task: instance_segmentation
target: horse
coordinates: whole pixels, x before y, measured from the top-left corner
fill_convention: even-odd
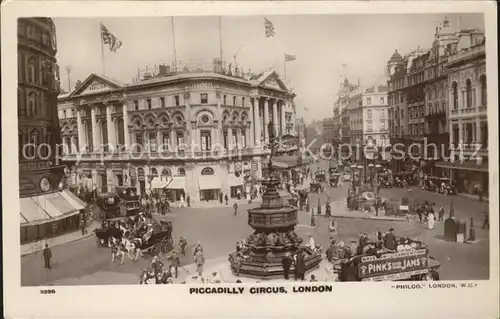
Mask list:
[[[140,276],[139,284],[156,284],[157,280],[157,279],[155,275],[154,270],[146,268],[146,269],[143,270]]]
[[[129,259],[134,261],[143,256],[142,251],[139,247],[141,247],[142,243],[142,239],[140,238],[132,238],[134,239],[125,238],[123,241],[125,248],[126,251]]]

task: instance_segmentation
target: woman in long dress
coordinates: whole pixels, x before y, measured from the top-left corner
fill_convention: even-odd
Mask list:
[[[434,228],[435,218],[434,214],[431,210],[431,213],[430,211],[427,217],[428,227],[429,229],[433,229]]]

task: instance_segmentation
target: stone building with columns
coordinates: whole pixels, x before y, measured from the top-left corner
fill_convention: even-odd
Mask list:
[[[438,166],[449,169],[451,177],[456,183],[459,191],[465,193],[474,194],[476,185],[484,191],[488,191],[488,137],[486,56],[484,32],[475,29],[471,30],[462,30],[457,33],[457,42],[449,46],[450,54],[446,66],[448,77],[448,107],[449,143],[454,149],[449,159],[437,164]],[[460,153],[462,153],[462,160],[460,160]]]
[[[219,73],[213,66],[192,68],[176,68],[183,71],[171,72],[168,67],[162,66],[154,70],[149,70],[128,84],[92,73],[77,90],[59,97],[59,118],[66,162],[72,166],[72,177],[75,185],[96,188],[98,192],[113,191],[115,186],[135,186],[139,195],[151,189],[162,189],[172,201],[178,200],[181,194],[189,195],[193,201],[217,199],[220,192],[234,197],[238,189],[244,194],[262,175],[262,161],[269,153],[264,143],[269,135],[267,123],[273,121],[276,133],[283,135],[296,135],[294,96],[274,70],[250,75]]]

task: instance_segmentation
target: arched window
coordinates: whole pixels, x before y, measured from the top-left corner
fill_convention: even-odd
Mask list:
[[[25,117],[27,114],[26,104],[24,102],[22,98],[22,95],[20,90],[18,90],[18,102],[17,100],[18,106],[18,116],[23,117]]]
[[[214,175],[214,171],[211,167],[207,167],[205,168],[201,171],[201,175]]]
[[[482,106],[486,106],[487,104],[487,87],[486,83],[487,83],[486,79],[486,75],[482,74],[479,79],[481,92],[481,104]]]
[[[453,109],[458,109],[458,86],[457,82],[453,82],[452,86],[453,94]]]
[[[185,172],[184,168],[179,168],[178,171],[178,175],[181,176],[185,176]]]
[[[117,137],[117,144],[120,145],[124,145],[125,143],[124,138],[125,134],[125,130],[124,123],[122,118],[120,118],[115,121],[116,126],[116,131],[115,133]]]
[[[37,102],[37,97],[36,93],[32,91],[28,95],[28,115],[33,117],[37,116],[37,111],[38,107]]]
[[[163,169],[162,170],[162,176],[171,176],[171,171],[169,169],[165,168]]]
[[[27,76],[28,82],[33,83],[35,82],[35,73],[36,75],[35,66],[36,62],[34,57],[30,57],[28,60],[27,65],[27,72],[28,72]]]
[[[466,99],[467,107],[471,107],[472,105],[472,86],[471,81],[472,80],[468,79],[466,81]]]
[[[153,167],[151,170],[151,175],[156,176],[158,176],[158,172],[156,168]]]

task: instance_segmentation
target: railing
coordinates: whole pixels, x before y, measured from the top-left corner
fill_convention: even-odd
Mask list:
[[[451,55],[448,59],[448,63],[451,64],[458,62],[458,61],[474,57],[475,56],[485,55],[485,46],[484,44],[480,44],[463,50],[456,53],[457,54]]]
[[[477,114],[486,113],[487,111],[487,107],[485,106],[478,106],[474,107],[470,107],[457,109],[452,109],[451,111],[451,115],[453,116],[458,115],[462,116],[461,115],[473,116]]]

